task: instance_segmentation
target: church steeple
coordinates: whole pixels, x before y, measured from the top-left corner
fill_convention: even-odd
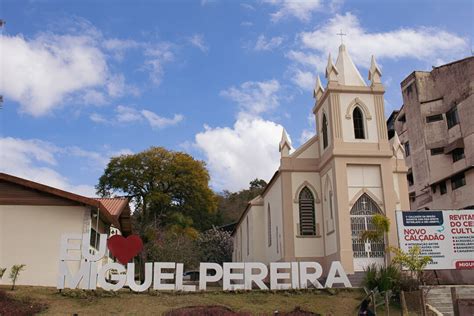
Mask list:
[[[291,143],[289,140],[285,129],[283,127],[281,140],[279,144],[279,150],[281,154],[281,157],[287,157],[289,156],[289,152],[291,148]]]
[[[319,100],[324,92],[319,75],[318,74],[315,86],[313,90],[313,98],[315,98],[317,102],[317,100]]]
[[[335,67],[336,67],[338,71],[337,80],[339,85],[356,86],[367,86],[353,62],[349,54],[348,53],[344,44],[339,45],[339,54],[336,63]]]
[[[338,75],[338,70],[334,64],[332,60],[332,57],[330,53],[329,53],[327,66],[326,69],[325,76],[328,81],[328,85],[330,81],[337,81]]]
[[[372,87],[375,84],[379,84],[381,83],[381,79],[382,73],[377,63],[376,62],[374,55],[372,55],[371,61],[371,65],[369,71],[368,78],[371,82]]]

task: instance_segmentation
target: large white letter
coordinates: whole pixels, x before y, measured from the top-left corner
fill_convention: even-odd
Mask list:
[[[288,289],[291,287],[291,283],[278,283],[278,280],[286,279],[286,280],[290,279],[290,273],[288,272],[278,272],[278,269],[290,269],[292,265],[288,262],[277,262],[275,263],[270,263],[270,286],[272,290],[283,290]]]
[[[266,265],[262,263],[256,262],[250,262],[244,264],[245,288],[247,290],[251,290],[252,288],[252,283],[254,282],[259,288],[264,290],[268,290],[268,288],[264,283],[263,281],[268,274],[268,269]],[[259,272],[255,274],[253,274],[253,269],[259,270]]]
[[[153,264],[151,263],[145,263],[145,278],[143,283],[139,285],[136,283],[135,276],[135,264],[133,263],[128,263],[127,266],[127,283],[131,290],[138,292],[142,292],[146,290],[151,286],[153,275]]]
[[[221,266],[219,264],[215,263],[200,263],[199,284],[199,289],[205,291],[207,287],[207,282],[217,282],[221,279],[222,279],[223,274],[223,270]],[[212,275],[207,275],[207,270],[214,270],[216,274]]]
[[[175,289],[175,285],[171,283],[165,284],[167,283],[161,283],[161,280],[173,280],[174,278],[174,273],[168,273],[162,272],[162,269],[175,269],[176,265],[174,262],[155,262],[154,267],[154,274],[153,289],[158,290],[173,290]]]
[[[80,268],[78,272],[73,276],[70,274],[67,262],[63,261],[59,261],[59,273],[57,281],[57,289],[61,289],[68,288],[75,289],[81,281],[81,289],[89,289],[89,281],[90,267],[90,263],[82,261],[80,264]]]
[[[102,266],[98,273],[98,282],[99,286],[105,290],[109,290],[116,291],[120,289],[125,285],[126,281],[126,275],[122,274],[126,272],[124,266],[118,263],[109,263]],[[111,273],[110,279],[113,281],[119,281],[115,284],[107,282],[106,277],[107,272],[112,269],[116,270],[116,273]]]
[[[96,255],[93,255],[89,253],[89,249],[90,237],[88,233],[84,233],[82,239],[82,256],[88,261],[97,261],[101,259],[104,257],[106,250],[107,234],[100,234],[100,237],[99,248],[95,254]]]
[[[321,265],[317,262],[300,262],[300,284],[301,288],[306,289],[308,286],[308,280],[312,284],[313,284],[315,288],[321,288],[323,287],[319,281],[318,280],[321,276],[323,271]],[[314,269],[315,273],[310,273],[308,272],[308,268]]]
[[[68,240],[82,240],[82,235],[80,234],[64,234],[61,236],[60,247],[60,260],[75,261],[80,261],[81,259],[81,243],[79,242],[74,243],[70,244]],[[78,250],[73,253],[69,253],[69,250]]]
[[[183,285],[183,273],[184,269],[183,267],[183,263],[177,263],[176,266],[176,282],[175,287],[176,285],[176,290],[181,291],[187,291],[192,292],[196,291],[196,286],[194,285]]]
[[[238,273],[232,273],[231,270],[234,269],[239,269],[243,270],[244,268],[244,263],[242,262],[233,262],[229,263],[224,263],[223,266],[223,290],[228,291],[235,290],[244,289],[244,283],[243,285],[244,276],[242,272]],[[231,284],[231,280],[241,280],[242,282],[238,284]]]
[[[345,287],[353,287],[348,279],[346,274],[340,262],[338,261],[333,261],[331,265],[326,282],[325,287],[332,287],[334,283],[343,283]],[[336,273],[340,274],[336,277]]]

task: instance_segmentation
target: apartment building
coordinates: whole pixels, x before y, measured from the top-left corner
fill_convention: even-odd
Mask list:
[[[389,137],[395,137],[394,130],[398,135],[400,141],[403,145],[408,171],[407,177],[411,209],[453,209],[474,208],[474,99],[473,95],[474,85],[474,57],[470,57],[434,68],[430,71],[415,71],[401,82],[401,87],[403,98],[403,105],[399,111],[394,111],[387,122]]]

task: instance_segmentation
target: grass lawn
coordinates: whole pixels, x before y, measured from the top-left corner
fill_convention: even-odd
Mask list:
[[[124,289],[116,293],[99,290],[97,292],[77,290],[66,290],[61,294],[55,288],[20,286],[13,292],[6,287],[0,286],[0,289],[4,290],[10,295],[19,299],[29,299],[33,301],[48,304],[48,309],[42,313],[48,315],[69,315],[76,314],[80,315],[105,314],[148,315],[159,315],[178,307],[219,305],[227,307],[238,312],[249,312],[256,315],[273,315],[275,311],[285,312],[293,310],[297,306],[304,310],[327,315],[357,315],[357,307],[364,295],[362,291],[355,289],[337,290],[337,295],[321,290],[270,292],[254,291],[250,292],[228,293],[220,291],[213,291],[194,293],[169,293],[152,291],[138,294]],[[391,306],[390,311],[392,315],[400,315],[400,309],[396,306]],[[377,312],[383,313],[383,309],[378,309]]]

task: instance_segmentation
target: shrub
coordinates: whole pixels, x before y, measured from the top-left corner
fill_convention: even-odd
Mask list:
[[[26,266],[27,265],[21,264],[17,264],[19,265],[14,265],[11,269],[10,274],[9,276],[12,281],[12,286],[11,290],[14,290],[15,285],[21,271],[23,271]]]
[[[400,289],[401,275],[400,269],[395,265],[389,265],[385,267],[372,264],[366,270],[366,274],[364,280],[364,284],[368,289],[373,290],[377,289],[380,293],[381,292],[391,291],[395,293],[398,293]]]

